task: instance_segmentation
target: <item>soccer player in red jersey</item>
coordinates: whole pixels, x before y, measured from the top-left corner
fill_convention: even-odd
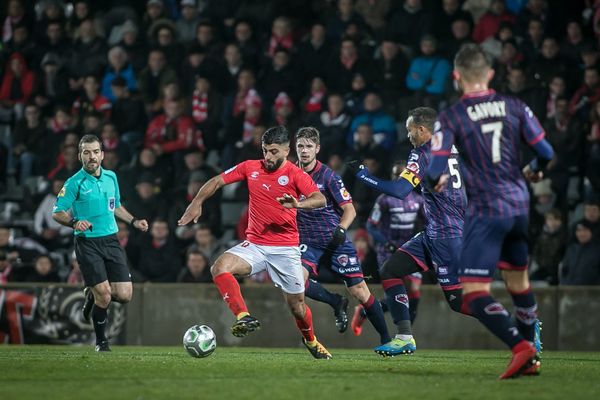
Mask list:
[[[281,288],[303,338],[303,342],[315,358],[330,359],[331,355],[323,345],[318,342],[314,334],[311,311],[304,301],[304,280],[299,247],[299,235],[296,220],[297,209],[312,209],[326,206],[326,200],[308,174],[287,160],[290,150],[290,139],[287,129],[281,125],[267,130],[262,137],[263,160],[250,160],[242,162],[210,180],[202,186],[178,222],[179,225],[185,225],[192,221],[196,222],[201,215],[203,202],[223,186],[246,179],[249,191],[249,223],[246,232],[247,240],[228,250],[218,258],[211,268],[213,280],[226,303],[237,319],[231,329],[233,336],[242,337],[260,328],[260,322],[250,314],[241,294],[240,286],[233,275],[248,276],[266,270],[276,286]]]

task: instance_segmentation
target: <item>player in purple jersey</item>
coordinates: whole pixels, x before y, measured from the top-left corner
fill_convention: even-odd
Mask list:
[[[330,304],[336,311],[340,300],[327,291],[315,280],[308,281],[309,275],[316,278],[320,268],[328,268],[344,281],[348,291],[364,307],[367,317],[379,334],[381,345],[391,342],[381,305],[371,293],[364,280],[361,267],[354,246],[347,236],[346,231],[353,221],[356,215],[351,196],[346,189],[341,178],[331,169],[317,160],[316,156],[320,149],[320,136],[318,130],[313,127],[303,127],[298,130],[296,137],[296,148],[301,168],[310,175],[327,200],[326,206],[309,212],[300,211],[297,215],[302,263],[305,268],[306,296]]]
[[[425,229],[400,247],[384,264],[380,274],[386,297],[386,301],[398,330],[396,337],[389,344],[378,347],[378,353],[391,356],[412,353],[417,349],[411,328],[408,295],[402,279],[413,273],[433,269],[451,310],[462,312],[462,291],[458,281],[457,260],[460,249],[464,214],[467,203],[456,158],[449,159],[445,170],[452,175],[452,182],[444,191],[437,193],[420,184],[429,163],[432,133],[437,114],[433,108],[421,107],[409,111],[406,123],[409,139],[414,148],[410,153],[406,168],[402,171],[398,180],[392,181],[383,181],[370,175],[367,169],[361,166],[356,175],[361,182],[393,197],[406,198],[419,184],[423,196],[426,221]]]
[[[525,179],[540,180],[543,169],[553,156],[553,149],[544,138],[544,132],[537,119],[526,105],[518,99],[496,93],[487,87],[494,74],[490,61],[484,51],[477,45],[464,45],[456,55],[454,62],[454,76],[464,94],[460,101],[441,113],[436,123],[432,146],[432,159],[425,179],[437,190],[442,190],[449,181],[443,170],[453,145],[459,149],[469,203],[467,210],[459,268],[459,275],[463,288],[463,307],[512,349],[512,359],[500,379],[516,377],[522,374],[537,374],[539,370],[538,342],[536,338],[537,316],[537,305],[529,283],[527,267],[528,248],[527,243],[529,195]],[[496,267],[501,269],[503,279],[515,305],[516,327],[505,308],[490,295],[490,287]],[[539,155],[521,171],[520,146],[524,140]]]
[[[423,197],[416,191],[412,191],[406,198],[402,199],[385,194],[381,194],[377,199],[367,222],[367,229],[375,244],[378,265],[381,270],[384,263],[396,250],[413,237],[423,205]],[[420,296],[420,288],[422,281],[422,276],[419,271],[402,279],[407,289],[411,324],[413,324],[416,317]],[[359,305],[355,307],[351,326],[355,335],[359,336],[362,332],[362,326],[366,318],[363,308]],[[392,167],[391,179],[396,180],[400,178],[400,174],[406,168],[406,161],[396,161]],[[384,312],[388,311],[386,300],[380,300]]]

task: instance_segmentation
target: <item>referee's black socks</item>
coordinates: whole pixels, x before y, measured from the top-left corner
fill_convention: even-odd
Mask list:
[[[95,304],[92,311],[92,320],[96,337],[96,343],[98,344],[102,342],[107,340],[105,333],[105,329],[108,321],[107,314],[107,308],[102,308]]]

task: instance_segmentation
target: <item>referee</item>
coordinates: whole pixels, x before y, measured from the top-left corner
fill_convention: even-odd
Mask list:
[[[107,310],[112,299],[121,303],[128,303],[132,297],[132,285],[125,254],[116,237],[117,227],[115,216],[143,232],[148,230],[147,220],[139,220],[132,216],[120,203],[120,195],[117,179],[114,172],[102,169],[101,165],[104,155],[99,138],[94,135],[85,135],[79,142],[79,159],[84,167],[68,179],[59,193],[53,212],[53,219],[62,225],[74,228],[76,256],[86,285],[86,301],[90,305],[93,298],[92,320],[96,337],[96,351],[111,351],[105,333],[107,322]]]

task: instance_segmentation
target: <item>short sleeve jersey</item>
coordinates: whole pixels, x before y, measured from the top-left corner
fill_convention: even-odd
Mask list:
[[[527,214],[529,207],[529,194],[525,180],[521,171],[520,146],[523,141],[531,145],[543,140],[545,133],[538,120],[526,104],[516,98],[499,94],[492,90],[488,90],[463,96],[459,102],[440,113],[433,137],[432,155],[448,155],[453,144],[458,148],[461,159],[461,165],[469,202],[467,214],[495,218],[504,218]]]
[[[246,231],[247,240],[255,244],[270,246],[299,246],[299,237],[296,219],[298,210],[284,208],[276,199],[287,193],[299,199],[303,196],[306,197],[319,190],[309,175],[298,167],[287,161],[275,171],[270,171],[265,168],[262,160],[249,160],[241,163],[220,174],[226,184],[244,180],[248,183],[249,195],[249,216],[248,227]]]
[[[317,161],[315,168],[309,174],[323,195],[325,196],[327,203],[325,207],[312,210],[298,210],[298,224],[301,243],[308,244],[319,247],[326,247],[331,240],[333,230],[339,225],[341,217],[343,213],[342,206],[352,202],[351,195],[345,187],[343,182],[340,176],[327,166]]]
[[[76,236],[95,237],[101,237],[115,234],[118,230],[114,214],[115,209],[121,206],[119,188],[117,178],[114,172],[103,169],[98,177],[88,174],[83,168],[67,180],[57,197],[53,212],[66,211],[71,210],[72,216],[78,220],[86,220],[92,224],[92,229],[84,232],[73,231]]]
[[[423,197],[413,190],[406,198],[402,199],[383,194],[378,197],[372,210],[369,217],[369,222],[377,227],[386,239],[388,241],[395,244],[399,247],[407,241],[413,236],[415,224],[420,210],[423,203]]]

